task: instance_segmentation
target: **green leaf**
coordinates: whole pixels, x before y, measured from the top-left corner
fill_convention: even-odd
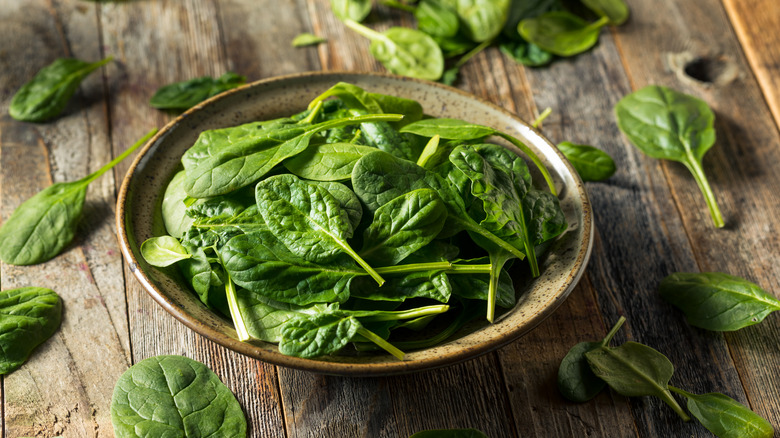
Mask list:
[[[486,434],[476,429],[434,429],[432,430],[426,430],[415,433],[409,438],[488,438]]]
[[[687,408],[695,418],[711,432],[719,438],[770,438],[774,436],[773,426],[766,420],[735,400],[721,393],[693,394],[672,387],[675,392],[687,397]]]
[[[111,417],[115,435],[119,438],[145,436],[198,437],[213,436],[243,438],[247,435],[247,424],[241,407],[233,394],[208,367],[201,363],[181,356],[156,356],[144,360],[131,367],[120,377],[114,389],[111,405]]]
[[[347,180],[351,177],[352,169],[359,158],[377,150],[376,148],[348,143],[327,143],[325,144],[310,145],[307,149],[295,156],[284,161],[284,166],[292,173],[301,178],[320,181],[336,181]]]
[[[603,380],[614,390],[620,394],[631,397],[636,396],[655,396],[659,398],[672,408],[683,420],[688,421],[689,417],[675,400],[668,389],[669,383],[675,368],[666,356],[648,346],[630,341],[622,345],[614,348],[603,346],[585,353],[586,358],[594,374]]]
[[[769,314],[780,309],[780,301],[755,284],[744,279],[719,272],[708,272],[704,273],[678,273],[672,274],[663,279],[659,288],[662,298],[684,312],[689,324],[709,330],[720,331],[734,331],[761,322]]]
[[[0,291],[0,376],[10,373],[20,367],[28,358],[33,350],[53,335],[61,324],[62,304],[60,297],[53,291],[49,289],[36,287],[25,287],[15,289]]]
[[[507,19],[511,1],[509,0],[441,0],[441,3],[456,11],[461,21],[465,34],[473,41],[479,43],[491,40],[497,36],[501,31]]]
[[[409,255],[431,242],[441,230],[447,215],[447,211],[443,201],[432,189],[418,189],[404,194],[379,207],[374,214],[374,219],[363,235],[363,247],[360,252],[361,256],[368,261],[375,264],[388,265],[395,265]]]
[[[343,184],[337,182],[325,181],[310,181],[307,183],[321,186],[327,190],[339,203],[342,209],[346,212],[353,229],[357,229],[363,216],[363,207],[355,193],[350,188]]]
[[[179,261],[192,257],[176,238],[169,236],[159,236],[150,238],[143,242],[140,248],[141,253],[146,262],[154,266],[163,267],[169,266]]]
[[[617,26],[622,24],[629,18],[629,8],[623,0],[582,0],[582,3],[598,15],[609,19],[609,24]]]
[[[343,21],[350,20],[361,22],[368,16],[372,8],[372,4],[371,0],[330,0],[331,9],[338,19]]]
[[[125,158],[146,142],[157,130],[153,130],[134,145],[97,171],[77,181],[54,184],[41,191],[17,207],[0,229],[0,259],[7,263],[15,265],[30,265],[47,261],[61,252],[73,240],[82,211],[88,185]]]
[[[589,49],[597,43],[601,29],[609,20],[605,17],[594,23],[590,23],[566,11],[552,11],[534,18],[522,20],[518,27],[519,33],[525,40],[538,46],[542,49],[556,55],[567,57],[576,55]]]
[[[568,142],[562,142],[558,144],[558,148],[567,158],[580,176],[585,181],[602,181],[607,179],[615,173],[616,167],[612,158],[606,153],[592,146],[575,144]]]
[[[552,53],[544,50],[535,44],[524,41],[506,41],[499,44],[500,51],[505,54],[519,64],[531,67],[540,67],[549,64],[553,59]]]
[[[426,298],[445,303],[449,301],[453,290],[447,274],[439,269],[427,271],[411,272],[407,274],[389,276],[387,281],[383,286],[379,287],[363,278],[356,279],[352,284],[350,296],[375,301],[391,301],[402,302],[410,298]],[[465,275],[461,277],[472,277]]]
[[[294,38],[291,43],[293,47],[303,47],[315,45],[322,43],[327,41],[327,39],[310,33],[301,33]]]
[[[445,5],[440,0],[421,0],[414,13],[418,26],[419,30],[433,37],[440,37],[444,38],[453,37],[457,34],[460,27],[458,13],[450,7]]]
[[[150,100],[150,105],[155,108],[169,110],[186,110],[207,99],[223,92],[245,84],[247,78],[232,72],[228,72],[216,79],[209,76],[205,76],[189,80],[178,82],[163,86],[157,90]]]
[[[282,354],[300,357],[310,358],[335,353],[352,340],[362,326],[354,317],[336,313],[322,313],[311,316],[295,318],[284,324],[281,330],[282,334],[282,339],[279,344],[279,350]]]
[[[57,116],[61,113],[83,80],[92,72],[111,61],[113,57],[108,57],[100,61],[91,63],[71,58],[60,58],[40,70],[31,81],[24,84],[12,98],[9,108],[9,113],[14,119],[31,122],[42,122]]]
[[[715,226],[719,228],[725,225],[713,193],[702,168],[702,158],[715,142],[714,114],[704,101],[662,86],[650,85],[626,96],[617,103],[615,111],[619,128],[642,152],[653,158],[677,161],[685,165],[692,174],[704,196]]]
[[[176,173],[169,183],[164,193],[161,205],[161,214],[167,233],[174,237],[179,238],[189,229],[194,220],[186,214],[188,207],[185,203],[188,197],[184,189],[185,171],[182,170]]]

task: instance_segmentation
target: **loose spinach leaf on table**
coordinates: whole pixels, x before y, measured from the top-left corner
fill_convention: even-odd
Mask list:
[[[609,19],[604,17],[594,23],[590,23],[575,15],[565,11],[552,11],[534,18],[522,20],[518,27],[518,31],[525,40],[536,45],[542,49],[559,56],[567,57],[576,55],[589,49],[597,43],[601,29],[608,23]]]
[[[149,139],[157,130],[152,130],[134,145],[97,171],[77,181],[53,184],[22,203],[5,222],[0,229],[0,258],[7,263],[15,265],[29,265],[44,262],[59,254],[73,239],[82,212],[88,185],[132,153]]]
[[[549,64],[554,58],[553,54],[540,48],[535,44],[528,42],[524,41],[506,41],[499,44],[499,48],[501,52],[508,56],[519,64],[531,67],[540,67]]]
[[[192,257],[177,239],[171,236],[160,236],[148,239],[142,243],[140,250],[143,257],[148,263],[154,266],[161,267],[169,266],[182,260],[187,259]]]
[[[473,41],[479,43],[491,40],[497,36],[503,28],[508,16],[511,0],[439,0],[442,4],[454,10],[459,16],[465,34]]]
[[[292,40],[291,45],[294,47],[303,47],[315,45],[322,43],[327,41],[327,39],[310,33],[300,33]]]
[[[714,114],[704,101],[689,95],[662,86],[650,85],[626,96],[617,103],[615,111],[619,128],[641,151],[652,158],[673,160],[682,163],[692,174],[704,196],[715,226],[721,229],[725,224],[723,218],[702,166],[702,161],[705,154],[715,143]]]
[[[233,394],[208,367],[201,363],[182,356],[157,356],[143,360],[130,368],[120,377],[115,386],[111,404],[111,418],[115,434],[118,438],[145,436],[166,436],[195,437],[216,436],[228,438],[245,438],[247,433],[247,424],[241,407]]]
[[[391,73],[430,80],[438,80],[442,75],[444,68],[444,61],[442,52],[439,46],[432,37],[419,30],[401,27],[392,27],[381,33],[375,31],[353,20],[344,20],[345,25],[371,41],[370,50],[373,56],[387,68]]]
[[[417,19],[418,29],[423,32],[434,37],[448,38],[457,35],[460,27],[459,18],[456,11],[439,0],[421,0],[414,10],[415,19]]]
[[[338,19],[343,21],[350,20],[361,22],[368,16],[372,8],[372,0],[330,0],[331,9]]]
[[[606,386],[606,382],[595,375],[591,369],[584,354],[603,346],[608,346],[611,340],[625,321],[622,315],[616,323],[601,342],[581,342],[572,347],[561,362],[559,367],[557,380],[559,391],[566,399],[577,402],[585,402],[595,397]]]
[[[581,0],[587,7],[600,16],[609,18],[609,24],[614,26],[623,24],[629,18],[629,8],[623,0]]]
[[[719,272],[706,272],[704,273],[674,273],[663,279],[659,288],[662,298],[684,312],[689,324],[709,330],[720,331],[734,331],[761,322],[769,314],[780,309],[780,301],[755,284],[744,279]]]
[[[21,366],[28,358],[33,350],[53,335],[61,323],[62,305],[60,297],[53,291],[49,289],[36,287],[25,287],[15,289],[0,291],[0,376],[10,373]]]
[[[607,179],[615,173],[616,167],[613,159],[606,153],[590,145],[586,145],[574,144],[570,142],[560,142],[557,147],[567,158],[580,176],[585,181],[602,181]]]
[[[693,394],[683,390],[670,386],[670,390],[687,398],[687,408],[698,421],[719,438],[770,438],[774,436],[773,426],[766,420],[735,400],[721,393]]]
[[[71,58],[60,58],[40,70],[33,79],[23,85],[12,98],[9,108],[9,113],[14,119],[31,122],[42,122],[57,116],[62,112],[82,81],[92,72],[111,61],[113,57],[108,57],[100,61],[91,63]]]
[[[158,89],[150,99],[150,105],[155,108],[169,110],[186,110],[205,100],[218,94],[245,84],[247,78],[232,72],[228,72],[217,78],[206,76],[184,81],[174,83],[166,85]]]

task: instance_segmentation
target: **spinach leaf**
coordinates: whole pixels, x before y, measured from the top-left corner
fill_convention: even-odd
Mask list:
[[[111,61],[113,57],[108,57],[100,61],[91,63],[72,58],[60,58],[43,68],[28,82],[23,85],[12,98],[9,108],[9,115],[18,120],[32,122],[42,122],[55,117],[61,113],[83,80],[92,72]]]
[[[337,182],[323,181],[310,181],[309,184],[319,185],[327,190],[339,203],[342,209],[346,212],[353,229],[356,230],[360,223],[363,216],[363,208],[359,200],[353,191],[343,184]]]
[[[313,314],[335,310],[336,304],[318,304],[307,306],[299,306],[272,300],[262,295],[251,292],[245,289],[237,289],[236,295],[240,311],[249,335],[253,338],[268,342],[278,343],[282,340],[281,329],[286,322],[301,314]]]
[[[671,390],[687,398],[687,406],[692,415],[698,420],[709,430],[718,437],[723,438],[770,438],[774,436],[774,429],[769,422],[735,400],[721,393],[693,394],[670,386]]]
[[[448,278],[452,287],[452,293],[462,298],[474,300],[481,300],[494,303],[503,308],[512,308],[516,304],[514,284],[511,277],[506,269],[500,269],[500,273],[496,274],[493,270],[498,264],[490,264],[491,269],[489,278],[483,275],[449,275]],[[495,279],[495,285],[490,284]]]
[[[702,158],[715,142],[714,114],[704,101],[662,86],[650,85],[626,96],[617,103],[615,111],[619,128],[642,152],[653,158],[677,161],[685,165],[692,174],[704,196],[715,226],[720,228],[725,225],[720,211],[702,167]]]
[[[484,433],[476,429],[435,429],[431,430],[426,430],[418,432],[410,436],[410,438],[489,438]]]
[[[557,380],[560,393],[567,399],[576,402],[585,402],[595,397],[607,384],[595,375],[591,369],[586,359],[585,354],[598,348],[608,346],[611,340],[625,321],[625,318],[621,316],[617,322],[601,342],[581,342],[572,347],[563,359],[559,367]]]
[[[428,80],[436,80],[440,78],[444,69],[444,61],[441,49],[432,37],[418,30],[401,27],[392,27],[381,33],[375,31],[353,20],[344,20],[345,25],[371,41],[370,50],[373,56],[387,68],[391,73]]]
[[[734,331],[760,322],[769,314],[780,309],[780,301],[755,284],[744,279],[719,272],[707,272],[705,273],[678,273],[672,274],[663,279],[660,285],[660,294],[664,299],[684,312],[689,324],[709,330],[720,331]]]
[[[404,194],[379,207],[375,212],[373,222],[365,231],[363,237],[363,246],[359,254],[369,262],[377,264],[383,263],[392,265],[396,264],[411,254],[429,243],[438,235],[442,228],[447,215],[447,211],[443,201],[432,189],[417,189]]]
[[[252,135],[243,129],[233,137],[230,128],[223,130],[216,138],[201,141],[204,135],[183,155],[182,162],[186,170],[185,189],[189,195],[196,198],[209,197],[225,194],[253,183],[268,173],[274,166],[306,149],[315,134],[328,129],[365,122],[388,121],[399,121],[403,116],[387,114],[366,115],[322,122],[314,125],[289,125],[268,129],[262,129]]]
[[[28,358],[33,350],[53,335],[61,323],[62,303],[60,298],[53,290],[37,287],[25,287],[15,289],[0,291],[0,354],[0,376],[10,373],[20,367]]]
[[[621,25],[629,18],[629,8],[623,0],[582,0],[582,3],[594,12],[603,17],[608,17],[610,25]]]
[[[132,153],[157,132],[155,128],[131,147],[97,171],[77,181],[53,184],[22,203],[5,222],[0,229],[0,258],[7,263],[15,265],[30,265],[47,261],[61,252],[74,238],[78,222],[82,212],[88,185]]]
[[[237,87],[246,83],[245,77],[232,72],[228,72],[217,78],[206,76],[184,81],[172,83],[159,88],[150,99],[150,105],[155,108],[169,110],[186,110],[207,99],[223,92]]]
[[[385,284],[379,287],[363,278],[356,279],[352,284],[350,296],[367,300],[380,301],[393,301],[402,302],[410,298],[426,298],[438,301],[442,303],[447,303],[451,296],[453,289],[450,283],[448,275],[442,270],[412,272],[404,275],[390,276]],[[465,275],[461,277],[472,277]]]
[[[327,143],[323,144],[311,145],[304,151],[284,161],[284,166],[293,174],[302,178],[320,181],[334,181],[347,180],[351,177],[352,169],[359,158],[372,152],[377,148],[348,143]]]
[[[556,55],[565,57],[577,55],[591,48],[597,43],[601,29],[610,21],[606,16],[592,24],[566,11],[552,11],[534,18],[522,20],[518,27],[519,33],[525,40],[538,46],[542,49]]]
[[[456,11],[460,19],[464,29],[465,34],[473,41],[479,43],[491,40],[497,36],[501,31],[507,19],[510,5],[510,0],[441,0],[441,3]]]
[[[293,175],[284,174],[267,178],[256,185],[256,197],[259,210],[270,230],[291,252],[307,260],[318,262],[328,262],[344,252],[352,258],[380,285],[385,281],[365,260],[353,250],[347,241],[355,231],[346,212],[342,209],[340,203],[324,188],[301,181]]]
[[[440,37],[445,38],[454,37],[458,32],[460,27],[459,18],[457,12],[450,7],[437,0],[421,0],[414,10],[414,14],[418,25],[419,30],[433,37]]]
[[[685,421],[691,420],[671,394],[668,388],[670,380],[674,371],[674,367],[667,357],[661,353],[645,345],[630,341],[618,347],[600,346],[593,350],[584,353],[593,373],[605,382],[619,394],[627,396],[646,396],[650,395],[658,397],[668,405]]]
[[[146,262],[153,266],[162,267],[169,266],[179,261],[192,257],[176,238],[169,236],[159,236],[150,238],[143,242],[140,248],[141,253]]]
[[[294,38],[291,43],[293,47],[302,47],[316,45],[327,41],[327,39],[310,33],[301,33]]]
[[[549,64],[553,59],[553,54],[540,48],[535,44],[524,41],[516,41],[505,41],[499,44],[499,50],[519,64],[531,67],[540,67]]]
[[[168,436],[193,437],[197,436],[246,437],[247,426],[244,414],[234,395],[207,366],[201,363],[182,356],[156,356],[144,360],[129,368],[117,381],[111,403],[111,417],[115,435],[120,438],[143,436]]]
[[[575,144],[565,141],[558,144],[558,148],[567,158],[580,176],[585,181],[602,181],[607,179],[615,173],[616,167],[612,158],[606,153],[592,146]]]
[[[315,357],[334,353],[346,346],[355,336],[362,326],[354,317],[346,316],[336,313],[322,313],[309,317],[302,317],[291,320],[284,324],[281,330],[282,338],[279,344],[279,351],[283,354],[307,358]]]
[[[358,22],[363,21],[369,14],[371,12],[372,4],[371,0],[330,0],[331,9],[338,19],[343,20],[341,21],[352,20]]]
[[[507,20],[502,31],[503,36],[512,40],[522,40],[517,30],[520,22],[524,19],[534,18],[547,12],[563,9],[560,0],[512,0],[509,11]]]
[[[481,139],[491,135],[496,135],[508,141],[521,150],[534,164],[542,174],[552,194],[557,196],[557,192],[553,181],[548,171],[537,155],[520,140],[510,135],[486,126],[471,123],[456,119],[444,118],[435,119],[426,119],[407,125],[399,131],[403,133],[406,132],[426,137],[432,137],[438,134],[442,139],[467,141]]]
[[[186,214],[188,207],[186,203],[188,198],[183,186],[186,172],[182,170],[176,173],[169,183],[165,190],[161,204],[161,214],[167,233],[174,237],[179,238],[189,229],[194,220]],[[201,202],[200,200],[195,202]]]

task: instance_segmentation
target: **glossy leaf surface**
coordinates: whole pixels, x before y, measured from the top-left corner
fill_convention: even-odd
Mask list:
[[[565,57],[573,56],[588,50],[597,43],[601,29],[607,22],[606,18],[594,23],[590,23],[566,11],[553,11],[534,18],[521,21],[517,29],[524,39],[553,54]]]
[[[209,76],[173,83],[159,88],[150,99],[150,105],[155,108],[170,110],[186,110],[207,99],[225,91],[238,87],[246,82],[246,77],[237,74],[232,72],[227,72],[217,79]]]
[[[28,358],[34,349],[53,335],[60,325],[62,310],[62,303],[60,297],[53,291],[49,289],[36,287],[24,287],[15,289],[0,291],[0,376],[10,373],[22,365]]]
[[[616,166],[613,159],[606,153],[592,146],[575,144],[568,142],[560,142],[557,147],[567,158],[580,176],[585,181],[602,181],[612,176],[616,170]]]
[[[169,236],[160,236],[148,239],[142,243],[140,250],[143,257],[150,265],[161,267],[169,266],[179,261],[192,257],[176,238]]]

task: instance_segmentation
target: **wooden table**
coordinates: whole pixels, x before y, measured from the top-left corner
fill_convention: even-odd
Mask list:
[[[677,367],[671,384],[696,392],[722,392],[749,406],[780,430],[780,314],[738,332],[719,334],[689,327],[680,313],[660,299],[656,288],[663,277],[677,271],[720,271],[747,278],[780,295],[780,6],[776,0],[629,0],[632,18],[623,26],[603,32],[598,46],[588,53],[538,69],[522,68],[492,48],[467,63],[459,87],[531,120],[542,108],[554,109],[543,130],[551,140],[593,144],[612,154],[619,171],[605,183],[588,183],[597,228],[593,254],[584,278],[557,312],[528,335],[498,351],[450,368],[400,377],[365,379],[336,378],[276,367],[238,355],[202,338],[165,313],[142,289],[120,257],[113,226],[115,194],[129,161],[92,184],[76,242],[51,262],[30,267],[0,266],[2,289],[31,285],[55,288],[66,305],[61,328],[22,368],[0,379],[1,437],[112,437],[109,407],[115,381],[131,364],[158,354],[181,354],[208,364],[236,395],[245,411],[253,437],[405,437],[426,428],[474,427],[493,437],[671,437],[712,436],[699,423],[684,423],[656,398],[627,398],[606,391],[587,404],[565,402],[555,388],[559,360],[576,342],[599,339],[621,314],[629,320],[615,341],[636,340],[664,352]],[[148,107],[148,99],[161,84],[233,70],[253,80],[289,73],[317,70],[382,71],[369,54],[367,41],[346,29],[330,12],[328,0],[146,0],[96,3],[81,0],[0,0],[0,213],[5,220],[18,204],[52,182],[78,179],[110,160],[151,128],[163,126],[172,117]],[[681,165],[646,158],[617,129],[612,108],[621,97],[650,83],[669,86],[705,99],[716,113],[717,144],[703,161],[728,225],[715,230],[695,182]],[[87,78],[63,116],[47,124],[18,123],[7,115],[9,100],[18,87],[55,58],[69,56],[95,61],[110,54],[116,58],[104,71]],[[314,48],[291,49],[291,38],[306,30],[327,37],[329,42]],[[370,25],[412,24],[405,14],[377,7]]]

